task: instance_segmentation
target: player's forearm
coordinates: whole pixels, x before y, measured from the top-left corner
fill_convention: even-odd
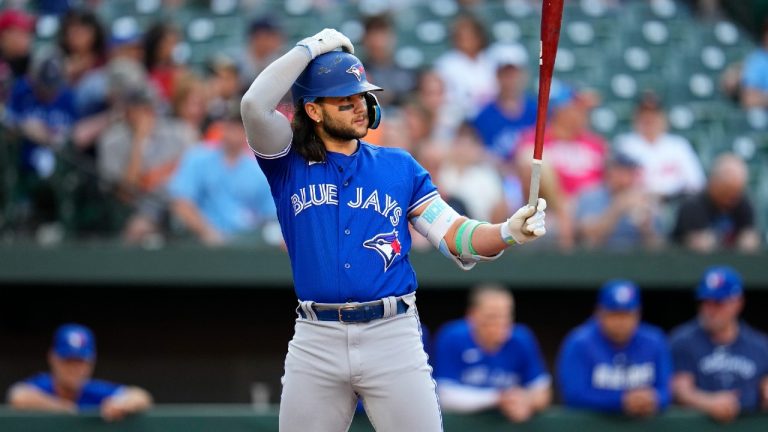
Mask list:
[[[12,389],[9,394],[9,403],[14,409],[36,411],[59,412],[66,412],[73,413],[77,411],[74,405],[48,395],[36,389],[26,385],[22,385]]]
[[[256,78],[247,91],[241,101],[241,112],[249,143],[253,150],[264,155],[272,155],[277,154],[289,145],[292,137],[292,133],[289,122],[283,115],[276,111],[276,107],[282,98],[290,89],[292,85],[309,63],[310,58],[305,47],[296,47],[272,63]]]
[[[472,413],[496,407],[499,402],[501,393],[495,389],[487,389],[479,388],[453,383],[447,383],[441,382],[438,386],[438,393],[441,406],[446,411],[461,413]]]
[[[527,395],[531,403],[531,407],[532,407],[534,411],[540,411],[546,408],[550,405],[552,398],[552,392],[550,384],[545,386],[537,387],[538,388],[527,389]]]
[[[116,397],[119,401],[121,405],[125,407],[126,411],[133,413],[144,411],[148,409],[152,406],[152,399],[148,392],[138,387],[130,387],[120,395]]]

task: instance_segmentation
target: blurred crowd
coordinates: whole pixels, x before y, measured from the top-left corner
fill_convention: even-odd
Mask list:
[[[22,10],[6,9],[0,14],[0,96],[3,100],[2,122],[18,143],[16,188],[8,199],[15,235],[60,242],[61,198],[57,196],[57,167],[62,153],[75,154],[78,169],[93,173],[95,186],[84,202],[114,201],[128,209],[117,227],[123,242],[151,246],[172,237],[191,238],[208,245],[261,242],[282,244],[269,188],[245,142],[239,111],[240,97],[260,71],[289,48],[281,23],[271,15],[259,16],[250,23],[238,55],[215,54],[201,71],[180,63],[174,52],[184,33],[170,22],[158,22],[144,31],[129,22],[107,28],[92,11],[66,7],[70,2],[39,2],[61,16],[56,44],[34,48],[35,17]],[[649,89],[636,100],[631,131],[610,140],[591,129],[590,111],[601,103],[599,93],[572,83],[557,81],[552,86],[544,145],[544,169],[541,192],[551,206],[550,233],[540,246],[567,250],[577,247],[623,250],[677,245],[703,252],[725,249],[756,251],[762,246],[753,205],[748,195],[749,172],[744,161],[734,154],[721,154],[704,167],[688,139],[670,132],[663,97]],[[462,213],[476,219],[500,222],[526,201],[536,116],[536,97],[532,89],[529,53],[521,45],[492,42],[482,20],[463,11],[452,21],[451,47],[429,67],[418,70],[402,68],[393,58],[398,41],[390,15],[361,16],[364,31],[357,49],[371,81],[385,89],[380,98],[385,113],[381,128],[370,131],[365,140],[377,145],[407,148],[430,173],[444,198]],[[768,25],[757,49],[747,58],[733,88],[744,108],[768,110]],[[97,221],[74,235],[108,235],[108,229]],[[287,97],[279,109],[290,117],[294,109]],[[716,2],[704,2],[708,10],[717,10]],[[426,241],[414,241],[415,247],[427,247]],[[617,8],[622,1],[604,1]]]
[[[721,423],[730,423],[742,415],[768,411],[768,336],[739,318],[745,304],[743,281],[737,270],[724,266],[714,266],[705,271],[694,291],[699,310],[696,316],[674,328],[669,334],[642,319],[642,303],[640,288],[630,280],[609,280],[599,290],[593,314],[580,325],[570,330],[561,343],[552,374],[543,358],[534,329],[515,321],[515,299],[504,286],[484,283],[470,291],[465,317],[444,323],[434,337],[422,326],[423,348],[428,355],[443,412],[465,414],[496,410],[512,422],[523,423],[551,406],[555,397],[567,408],[602,413],[622,414],[630,418],[649,418],[661,414],[673,403],[693,409]],[[105,420],[114,421],[151,408],[154,400],[147,389],[92,378],[96,362],[96,344],[93,332],[81,324],[65,324],[55,331],[48,353],[49,370],[17,381],[7,391],[8,402],[12,409],[74,414],[98,411]],[[365,411],[361,403],[357,411]]]

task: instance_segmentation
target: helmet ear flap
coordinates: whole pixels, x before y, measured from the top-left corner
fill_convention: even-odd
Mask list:
[[[369,119],[368,128],[371,129],[376,129],[379,125],[381,120],[382,114],[381,106],[379,104],[378,100],[374,94],[370,92],[366,92],[364,95],[367,107],[368,119]]]

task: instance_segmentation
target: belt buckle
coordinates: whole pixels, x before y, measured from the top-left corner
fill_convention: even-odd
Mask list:
[[[353,310],[357,307],[356,306],[351,304],[344,304],[337,309],[339,322],[344,323],[342,315],[342,311],[345,310]]]

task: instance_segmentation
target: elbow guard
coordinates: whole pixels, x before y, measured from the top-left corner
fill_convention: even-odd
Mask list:
[[[482,222],[468,220],[463,223],[457,232],[456,239],[456,246],[459,256],[454,255],[449,249],[444,237],[454,222],[461,216],[441,198],[437,197],[430,203],[422,213],[411,220],[416,231],[425,236],[431,244],[445,256],[451,259],[463,270],[470,270],[479,261],[489,261],[497,259],[503,252],[491,257],[484,257],[476,254],[471,245],[471,238],[474,231]]]

